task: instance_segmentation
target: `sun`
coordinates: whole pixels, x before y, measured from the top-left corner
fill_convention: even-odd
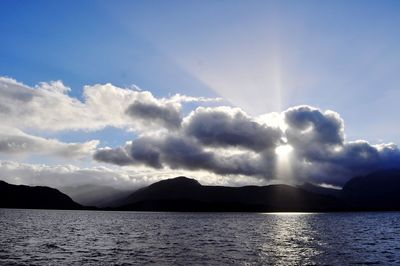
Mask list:
[[[292,146],[285,144],[287,145],[283,145],[279,146],[275,149],[275,153],[280,157],[286,157],[292,152],[293,148]]]

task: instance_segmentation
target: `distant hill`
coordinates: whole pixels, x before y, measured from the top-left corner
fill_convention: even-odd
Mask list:
[[[15,185],[9,184],[3,181],[0,181],[0,208],[23,208],[46,209],[81,209],[84,207],[79,204],[75,202],[68,196],[53,188],[41,186],[34,186],[36,187],[21,185]]]
[[[105,207],[112,207],[116,206],[114,202],[116,202],[132,193],[132,191],[127,191],[119,190],[109,186],[103,186],[91,184],[85,184],[87,185],[60,187],[59,190],[64,193],[71,197],[74,201],[86,206]]]
[[[379,171],[366,175],[367,176],[356,177],[347,182],[343,188],[343,197],[352,207],[360,209],[373,210],[400,210],[400,169],[391,169]]]
[[[338,199],[332,196],[308,192],[302,189],[284,185],[255,186],[235,187],[211,186],[203,186],[194,179],[183,177],[175,178],[161,181],[139,190],[127,197],[120,208],[126,210],[161,211],[332,211],[344,209],[343,203]]]
[[[156,211],[227,211],[250,212],[266,212],[291,211],[295,212],[322,211],[381,211],[393,210],[400,211],[400,169],[393,169],[375,172],[361,177],[355,177],[345,184],[342,190],[323,188],[308,183],[298,187],[283,185],[253,186],[235,187],[213,186],[204,186],[194,179],[188,178],[183,176],[160,181],[131,193],[120,191],[107,187],[90,185],[63,189],[68,193],[79,199],[81,203],[100,206],[109,210]],[[0,180],[0,207],[5,208],[84,209],[91,209],[75,202],[68,196],[55,189],[47,187],[33,187],[21,185],[12,185]]]

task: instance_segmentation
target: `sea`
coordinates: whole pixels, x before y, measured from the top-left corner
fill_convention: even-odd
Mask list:
[[[85,211],[51,210],[0,209],[0,265],[376,265],[400,265],[400,212],[317,213],[190,213],[144,212]]]

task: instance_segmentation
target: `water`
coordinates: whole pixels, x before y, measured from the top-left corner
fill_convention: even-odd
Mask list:
[[[83,265],[144,264],[165,265],[232,265],[322,265],[376,264],[389,265],[400,264],[400,213],[345,213],[323,214],[271,214],[237,213],[158,213],[83,211],[28,210],[0,209],[0,265]]]

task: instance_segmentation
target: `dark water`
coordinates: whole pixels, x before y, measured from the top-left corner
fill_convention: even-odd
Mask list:
[[[153,213],[127,212],[72,211],[0,209],[0,265],[22,264],[37,265],[95,265],[128,264],[142,265],[146,264],[163,265],[232,265],[322,265],[376,264],[389,265],[400,264],[400,213],[346,213],[324,214],[257,214],[235,213]]]

